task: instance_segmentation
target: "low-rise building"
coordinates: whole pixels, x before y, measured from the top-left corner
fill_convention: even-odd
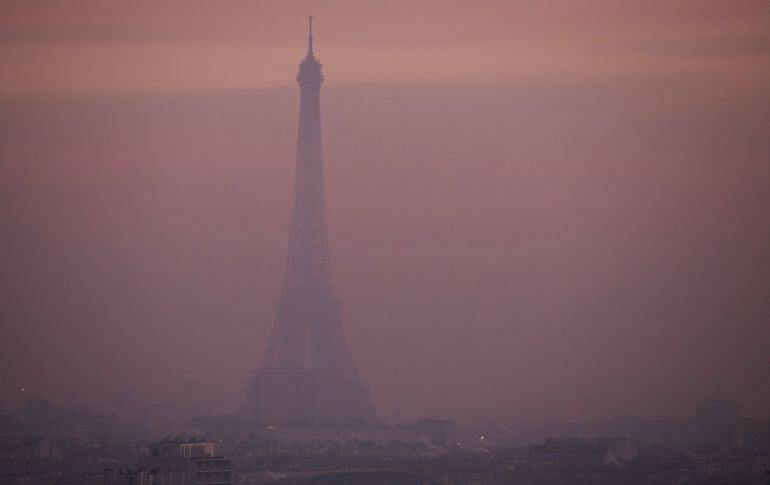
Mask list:
[[[149,445],[147,456],[141,457],[138,461],[139,468],[148,472],[149,485],[181,484],[190,485],[232,485],[232,465],[231,460],[216,454],[215,442],[192,440],[188,441],[174,440],[166,440]]]

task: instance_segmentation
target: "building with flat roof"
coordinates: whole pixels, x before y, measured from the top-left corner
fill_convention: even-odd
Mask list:
[[[232,460],[217,455],[215,443],[210,441],[184,440],[165,440],[148,445],[147,456],[141,457],[138,462],[140,470],[147,472],[148,484],[153,485],[173,484],[196,485],[232,485]]]

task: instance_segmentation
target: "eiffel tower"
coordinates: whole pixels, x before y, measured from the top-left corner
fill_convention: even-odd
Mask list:
[[[340,317],[340,308],[333,289],[327,235],[320,110],[320,90],[323,79],[322,66],[313,51],[312,20],[310,16],[307,54],[300,64],[297,79],[300,89],[300,106],[293,203],[288,253],[281,294],[276,304],[277,312],[260,368],[256,371],[251,396],[253,418],[257,423],[278,425],[289,423],[325,424],[338,423],[371,423],[379,420],[370,402],[368,384],[358,378]]]

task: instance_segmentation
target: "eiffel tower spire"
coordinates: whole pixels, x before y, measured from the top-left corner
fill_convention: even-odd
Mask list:
[[[309,16],[309,24],[308,45],[308,56],[312,56],[313,54],[313,42],[312,29],[313,17]]]

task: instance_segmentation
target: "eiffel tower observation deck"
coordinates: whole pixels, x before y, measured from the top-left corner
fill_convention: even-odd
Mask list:
[[[288,253],[280,298],[276,304],[277,312],[265,351],[251,389],[252,415],[256,422],[264,424],[282,424],[290,422],[323,423],[370,423],[380,420],[370,402],[368,384],[358,377],[340,318],[340,308],[333,289],[327,233],[321,128],[320,91],[324,78],[321,64],[313,50],[312,17],[309,18],[308,52],[300,64],[297,79],[300,89],[300,105],[292,213]]]

